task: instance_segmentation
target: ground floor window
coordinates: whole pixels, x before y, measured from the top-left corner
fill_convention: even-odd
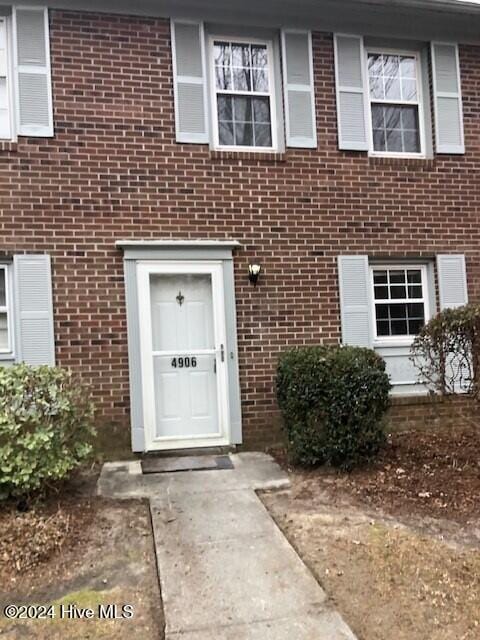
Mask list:
[[[10,324],[11,317],[11,311],[9,285],[9,274],[7,265],[0,265],[0,353],[8,353],[12,351]]]
[[[419,266],[401,265],[380,265],[371,267],[371,273],[373,292],[374,318],[374,336],[377,340],[386,341],[401,339],[410,339],[418,334],[428,319],[428,303],[426,269],[424,265]]]

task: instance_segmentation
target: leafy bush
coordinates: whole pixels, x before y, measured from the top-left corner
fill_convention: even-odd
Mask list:
[[[478,378],[480,355],[480,305],[470,304],[454,309],[445,309],[430,320],[416,337],[411,348],[411,359],[419,372],[421,379],[434,391],[444,394],[451,394],[460,391],[470,393],[479,401],[480,397]]]
[[[22,364],[9,367],[0,367],[0,498],[26,496],[46,489],[56,482],[65,478],[89,456],[92,450],[91,440],[94,434],[93,421],[93,406],[88,392],[69,372],[60,368],[44,366],[31,367]]]
[[[383,359],[372,350],[354,347],[316,346],[295,349],[286,352],[280,358],[277,374],[277,394],[287,433],[290,453],[295,462],[305,465],[314,465],[326,462],[346,468],[370,459],[377,453],[384,439],[383,417],[388,407],[390,386]]]

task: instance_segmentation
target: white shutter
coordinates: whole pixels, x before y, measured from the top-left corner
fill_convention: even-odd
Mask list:
[[[463,108],[462,104],[460,70],[459,65],[458,46],[454,44],[431,42],[431,49],[434,103],[435,123],[436,151],[440,154],[465,154],[463,123]]]
[[[16,106],[18,131],[19,135],[42,137],[48,137],[53,136],[53,119],[48,18],[48,9],[44,7],[29,7],[13,6],[14,55],[14,63],[16,90]]]
[[[370,290],[368,257],[361,255],[349,256],[339,256],[338,261],[342,335],[343,344],[366,347],[372,347],[371,313],[371,297]]]
[[[209,143],[208,131],[205,56],[205,43],[203,23],[172,21],[171,26],[172,59],[173,65],[176,130],[176,142],[197,143]]]
[[[468,303],[467,281],[466,276],[465,256],[460,254],[453,255],[437,255],[437,271],[439,291],[440,309],[460,307]]]
[[[55,365],[55,354],[50,256],[46,255],[15,255],[14,260],[14,295],[15,301],[14,318],[16,329],[16,360],[32,365]]]
[[[347,150],[368,151],[368,143],[366,121],[366,91],[364,61],[364,46],[362,37],[352,35],[334,34],[335,69],[339,149]]]
[[[0,16],[0,139],[11,139],[10,94],[10,83],[8,61],[7,30],[6,21],[5,17]]]
[[[286,142],[288,147],[307,148],[317,148],[313,63],[311,31],[282,30],[281,36],[282,46],[283,75],[286,130]]]

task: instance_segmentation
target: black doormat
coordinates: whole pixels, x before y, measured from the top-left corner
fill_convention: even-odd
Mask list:
[[[214,470],[220,470],[235,469],[229,456],[214,456],[206,455],[204,456],[187,456],[167,458],[161,457],[147,457],[141,461],[141,465],[143,474],[167,473],[191,471]]]

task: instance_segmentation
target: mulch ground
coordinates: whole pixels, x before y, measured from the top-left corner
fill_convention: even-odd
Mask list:
[[[0,504],[0,637],[9,640],[32,638],[36,640],[128,640],[133,637],[149,640],[163,638],[163,612],[158,580],[149,509],[145,501],[134,500],[117,501],[100,498],[94,495],[96,475],[90,475],[85,479],[65,485],[60,493],[50,495],[47,499],[34,501],[25,512],[24,505]],[[55,619],[8,619],[1,614],[6,604],[25,605],[42,605],[53,608]],[[98,612],[101,606],[117,606],[119,612],[125,603],[130,605],[135,616],[131,619],[100,619]],[[81,608],[91,608],[95,613],[93,619],[70,619],[60,617],[60,607],[71,604]]]
[[[312,470],[290,468],[291,489],[263,494],[262,499],[281,528],[325,589],[329,597],[360,640],[456,640],[479,640],[480,631],[480,427],[451,431],[396,433],[392,435],[375,463],[348,473],[325,467]],[[277,452],[279,461],[288,467],[284,452]]]
[[[393,433],[389,438],[375,463],[346,473],[323,467],[310,471],[294,468],[295,472],[316,483],[324,489],[355,496],[356,500],[372,507],[377,507],[390,514],[413,514],[464,522],[477,517],[480,512],[480,428],[471,427],[452,431]],[[284,452],[277,452],[277,458],[283,465],[287,464]]]

